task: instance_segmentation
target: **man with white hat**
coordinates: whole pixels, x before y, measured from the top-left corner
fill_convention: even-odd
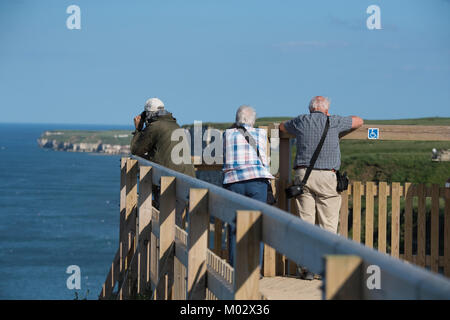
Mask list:
[[[171,158],[172,149],[179,142],[171,140],[172,132],[180,127],[171,113],[165,110],[163,102],[157,98],[152,98],[147,100],[144,108],[144,112],[134,118],[134,122],[136,129],[134,136],[131,142],[131,153],[148,159],[153,162],[157,163],[170,169],[195,177],[195,171],[192,164],[175,164]]]

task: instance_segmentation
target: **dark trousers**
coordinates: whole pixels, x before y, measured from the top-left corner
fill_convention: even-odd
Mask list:
[[[267,200],[267,189],[268,179],[253,179],[222,185],[227,189],[234,192],[244,195],[253,199],[261,201],[265,203]],[[230,263],[234,268],[234,260],[236,240],[236,226],[228,225],[228,233],[229,255],[229,259]],[[260,244],[260,267],[262,264],[263,253],[264,245],[262,241]]]

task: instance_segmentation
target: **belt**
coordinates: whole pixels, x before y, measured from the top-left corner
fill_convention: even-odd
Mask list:
[[[327,171],[337,172],[336,171],[335,169],[322,169],[314,168],[311,170]],[[296,166],[295,165],[294,170],[301,169],[306,169],[309,167],[305,166]]]

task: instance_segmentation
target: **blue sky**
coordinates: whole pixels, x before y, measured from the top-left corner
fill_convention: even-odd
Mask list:
[[[307,112],[307,105],[312,96],[323,95],[331,98],[331,113],[360,116],[366,119],[392,119],[450,115],[450,0],[335,1],[230,1],[220,0],[160,1],[0,0],[0,122],[114,124],[131,124],[133,116],[141,112],[146,99],[156,96],[162,99],[181,124],[191,123],[195,120],[210,121],[233,121],[236,109],[242,104],[249,104],[255,107],[258,116],[293,116]],[[69,30],[66,26],[66,7],[76,3],[81,9],[81,30]],[[380,6],[382,30],[367,30],[367,7],[373,4]]]

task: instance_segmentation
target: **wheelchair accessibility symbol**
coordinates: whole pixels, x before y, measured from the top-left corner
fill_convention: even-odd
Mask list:
[[[379,139],[379,128],[368,128],[368,139]]]

